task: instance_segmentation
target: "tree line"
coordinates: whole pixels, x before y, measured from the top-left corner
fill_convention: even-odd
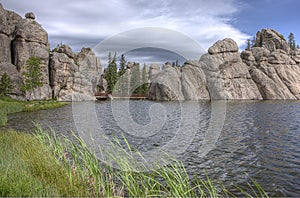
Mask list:
[[[107,92],[110,93],[114,92],[115,94],[119,94],[123,96],[127,96],[130,94],[147,94],[148,90],[148,80],[147,67],[145,63],[141,70],[139,63],[133,63],[129,67],[129,65],[125,58],[124,54],[121,55],[118,68],[117,61],[117,55],[115,52],[113,56],[109,51],[108,58],[108,66],[105,72],[105,76],[104,76],[107,81]]]

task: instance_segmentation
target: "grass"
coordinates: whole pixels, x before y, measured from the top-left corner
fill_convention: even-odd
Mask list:
[[[0,96],[0,127],[5,125],[7,122],[7,115],[12,113],[23,112],[21,111],[28,112],[38,110],[42,110],[60,107],[65,105],[68,103],[53,101],[54,100],[42,101],[21,101],[9,98],[9,97]]]
[[[116,155],[108,152],[106,153],[111,162],[116,164],[121,169],[115,169],[106,164],[101,164],[97,159],[93,153],[80,138],[74,135],[73,141],[64,137],[60,137],[52,131],[49,132],[43,131],[41,127],[38,127],[33,135],[11,131],[0,132],[0,196],[73,196],[122,197],[126,196],[135,197],[228,197],[234,197],[235,195],[231,193],[221,184],[213,182],[208,176],[202,179],[189,177],[183,164],[177,160],[173,160],[172,163],[167,165],[157,164],[156,168],[146,172],[136,172],[130,165],[133,159],[131,153],[131,148],[129,144],[127,149],[120,152]],[[251,180],[251,184],[248,189],[236,188],[246,197],[269,197],[257,182]],[[113,148],[119,147],[119,140],[114,140],[112,144]],[[103,150],[101,152],[105,153],[107,151]]]

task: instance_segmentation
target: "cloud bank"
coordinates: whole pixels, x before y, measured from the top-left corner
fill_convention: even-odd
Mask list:
[[[51,45],[53,47],[62,42],[70,45],[75,51],[79,51],[81,47],[93,47],[103,40],[119,33],[133,29],[147,27],[160,27],[178,31],[197,41],[205,50],[218,40],[228,37],[232,38],[237,42],[239,46],[243,45],[249,36],[243,33],[232,25],[235,20],[234,16],[244,7],[238,0],[212,0],[208,1],[204,0],[157,0],[153,1],[145,0],[139,0],[135,1],[129,0],[113,0],[109,1],[103,0],[74,0],[70,1],[64,0],[53,0],[49,1],[31,0],[26,1],[12,0],[2,0],[3,6],[7,9],[14,10],[24,16],[25,12],[32,11],[36,14],[37,20],[48,31]],[[180,42],[177,47],[180,48]],[[148,35],[144,35],[146,39]]]

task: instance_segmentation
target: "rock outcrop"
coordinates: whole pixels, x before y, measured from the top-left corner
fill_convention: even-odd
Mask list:
[[[12,62],[22,74],[24,70],[24,66],[26,62],[30,57],[34,57],[39,58],[41,62],[40,66],[42,70],[42,78],[43,86],[35,90],[33,94],[33,99],[51,99],[52,97],[51,93],[51,89],[49,85],[49,71],[48,67],[49,63],[49,57],[50,45],[48,41],[48,33],[42,28],[40,24],[35,21],[34,13],[26,13],[26,18],[19,21],[15,28],[14,35],[14,39],[12,43],[12,49],[13,57]]]
[[[256,85],[252,79],[247,66],[242,60],[239,52],[237,44],[231,39],[223,39],[225,40],[219,41],[207,50],[211,53],[203,55],[200,59],[201,68],[203,69],[206,76],[207,84],[208,89],[210,93],[211,99],[234,99],[239,100],[243,99],[252,100],[256,100],[263,99]],[[220,48],[220,50],[216,49]]]
[[[282,35],[275,31],[270,29],[264,29],[257,33],[256,41],[254,47],[250,50],[246,50],[239,54],[237,45],[233,40],[228,38],[217,42],[208,49],[208,53],[203,55],[198,62],[188,62],[178,71],[180,73],[170,72],[169,66],[156,75],[155,79],[160,79],[151,83],[149,91],[149,95],[151,99],[162,100],[182,99],[187,100],[212,99],[243,100],[282,99],[292,99],[290,100],[300,99],[300,50],[291,50],[288,44]],[[178,97],[173,97],[172,93],[176,93]]]
[[[91,100],[95,100],[94,92],[97,92],[97,85],[99,81],[101,74],[101,67],[99,59],[95,57],[95,55],[90,48],[83,48],[80,53],[77,54],[72,51],[70,47],[66,45],[63,45],[58,48],[56,52],[51,53],[50,62],[50,82],[53,92],[53,96],[60,101],[74,101]]]
[[[251,50],[242,53],[242,57],[244,57],[244,62],[247,64],[252,78],[258,87],[264,99],[289,99],[291,100],[300,99],[300,64],[299,66],[300,55],[299,50],[291,50],[288,44],[282,35],[273,30],[267,29],[263,29],[262,31],[257,33],[257,37],[255,45]],[[250,57],[254,56],[254,61],[251,57],[251,61],[245,57],[246,52]]]
[[[199,61],[188,61],[181,67],[176,66],[169,63],[162,65],[162,70],[159,64],[152,64],[149,69],[148,77],[150,82],[148,97],[154,100],[191,100],[214,99],[242,100],[281,99],[300,100],[300,49],[292,50],[282,35],[274,30],[270,29],[264,29],[257,32],[255,44],[252,48],[239,53],[237,44],[230,38],[218,41],[208,49],[208,53],[200,57]],[[14,88],[12,96],[25,99],[26,93],[19,90],[19,86],[23,81],[21,73],[25,70],[25,62],[32,57],[38,57],[41,61],[43,86],[34,91],[32,99],[45,99],[56,98],[61,101],[82,100],[95,100],[94,93],[106,89],[107,83],[101,74],[101,67],[100,62],[90,48],[84,48],[78,53],[73,52],[71,48],[64,44],[51,52],[48,40],[48,34],[36,20],[36,16],[31,12],[27,12],[24,19],[13,11],[5,10],[0,3],[0,76],[5,72],[10,75]],[[129,72],[136,63],[128,63]]]
[[[31,12],[26,13],[24,19],[13,11],[5,10],[0,3],[0,76],[5,72],[10,75],[14,88],[12,95],[13,97],[25,99],[28,93],[21,92],[19,88],[23,81],[21,73],[25,70],[26,61],[31,57],[35,57],[41,59],[42,78],[43,86],[35,90],[31,99],[39,100],[40,99],[50,99],[55,97],[59,100],[95,100],[94,94],[97,90],[97,86],[101,73],[101,67],[100,62],[89,48],[83,48],[80,53],[76,53],[66,46],[59,47],[56,52],[50,53],[50,45],[48,41],[48,34],[36,20],[35,14]]]

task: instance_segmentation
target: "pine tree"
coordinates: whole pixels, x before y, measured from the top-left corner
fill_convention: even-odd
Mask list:
[[[247,45],[246,50],[250,50],[251,48],[251,43],[250,39],[247,39]]]
[[[27,60],[24,68],[25,70],[22,74],[24,84],[22,85],[20,85],[21,91],[22,90],[29,93],[29,98],[28,98],[30,101],[33,92],[36,88],[41,87],[43,86],[42,75],[42,70],[40,65],[42,60],[36,57],[32,57]]]
[[[123,54],[122,53],[120,61],[120,65],[119,76],[122,76],[126,71],[126,64],[125,55]]]
[[[10,76],[5,72],[2,76],[0,80],[0,95],[4,95],[5,96],[11,92],[13,88],[13,85],[12,85]]]
[[[108,66],[112,61],[112,57],[111,52],[109,52],[108,57]]]
[[[293,33],[290,33],[288,37],[288,43],[291,49],[294,50],[296,49],[296,45],[295,38]]]
[[[147,66],[145,63],[144,66],[142,70],[142,84],[143,82],[142,89],[142,94],[147,94],[148,90],[148,83]],[[174,64],[175,66],[175,63]]]
[[[128,76],[126,74],[126,61],[125,56],[126,55],[122,54],[120,60],[120,68],[118,73],[119,79],[119,85],[118,85],[120,90],[119,90],[121,95],[124,96],[128,94]]]
[[[108,63],[109,63],[105,77],[105,78],[107,81],[107,91],[108,93],[112,93],[116,84],[118,80],[118,76],[116,60],[116,52],[113,58],[111,57],[111,53],[108,54],[109,58]]]

